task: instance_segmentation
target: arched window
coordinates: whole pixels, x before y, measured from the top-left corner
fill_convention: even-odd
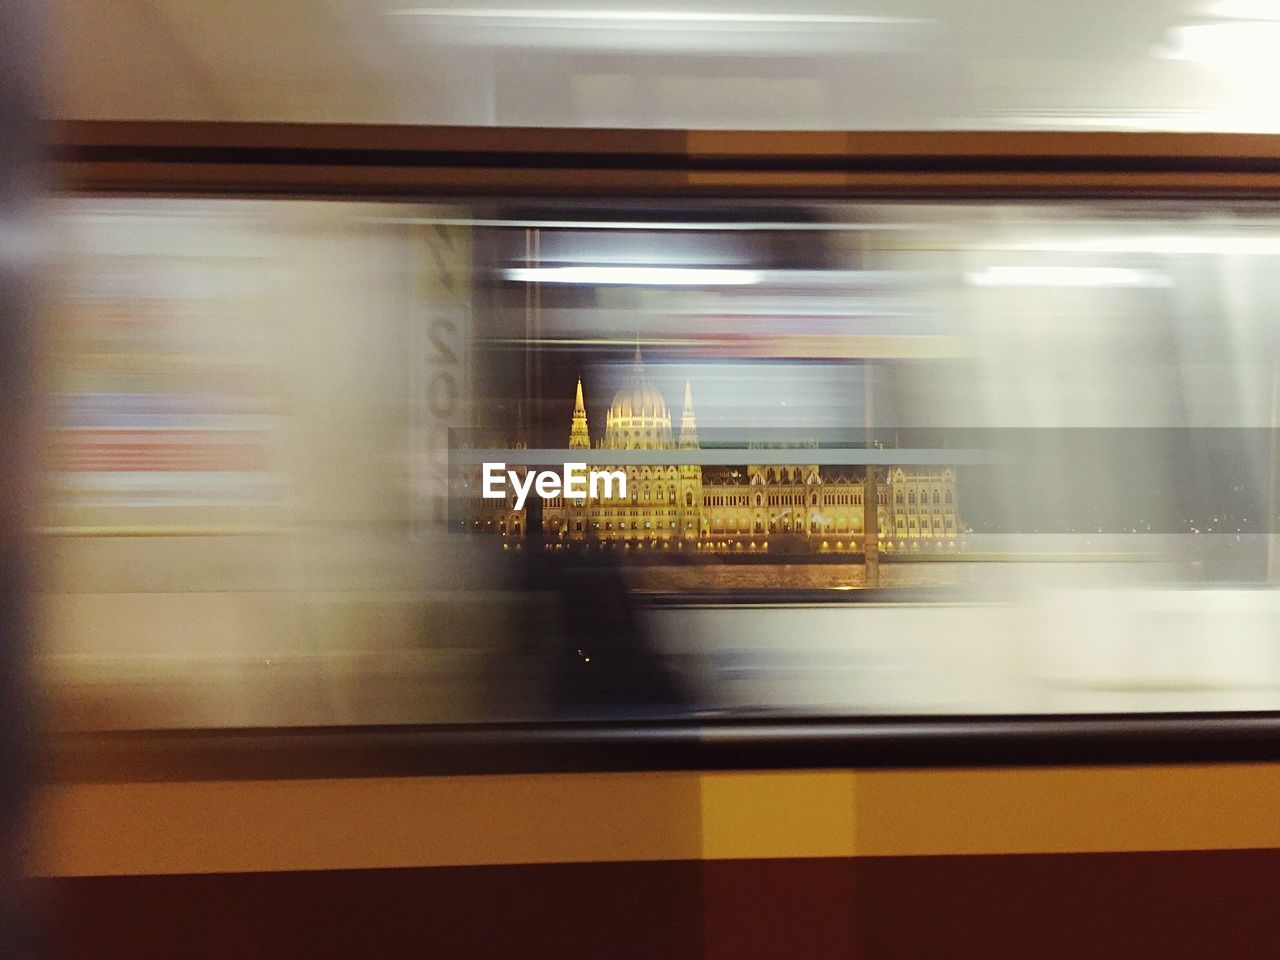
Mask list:
[[[669,485],[668,490],[669,498],[673,505],[676,501],[676,489],[674,485]]]
[[[910,505],[916,505],[916,494],[914,490],[910,491],[909,490],[908,499]]]
[[[935,505],[940,503],[940,495],[938,490],[933,490],[932,500]]]
[[[811,496],[811,506],[818,506],[818,496],[815,491]]]
[[[692,491],[686,491],[685,498],[685,503],[686,507],[692,507]]]
[[[896,492],[896,497],[895,497],[897,505],[903,505],[903,494],[901,490]]]
[[[945,494],[945,502],[949,505],[953,503],[953,496],[951,490],[947,490]]]
[[[759,508],[762,504],[762,494],[757,493],[755,497],[755,505]]]

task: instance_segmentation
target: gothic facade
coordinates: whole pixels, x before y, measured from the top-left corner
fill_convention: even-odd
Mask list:
[[[626,496],[594,500],[546,499],[543,509],[544,538],[548,544],[591,545],[624,549],[709,552],[860,552],[864,545],[869,487],[864,469],[799,464],[783,466],[707,467],[695,465],[592,467],[626,472]],[[964,528],[959,516],[954,468],[879,467],[876,493],[879,543],[883,552],[956,550]],[[593,444],[580,380],[569,432],[569,449],[654,450],[699,448],[691,384],[687,382],[677,430],[662,394],[647,380],[638,357],[628,382],[616,393],[606,414],[603,440]],[[527,528],[524,510],[516,511],[512,497],[504,503],[473,499],[469,522],[472,529],[520,541]]]

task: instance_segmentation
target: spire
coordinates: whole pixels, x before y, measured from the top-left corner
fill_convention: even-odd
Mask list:
[[[685,389],[683,407],[678,444],[682,448],[697,448],[699,444],[691,390],[691,383],[687,379]]]
[[[583,396],[582,383],[580,377],[577,382],[574,411],[573,412],[569,442],[569,447],[573,449],[582,448],[590,448],[587,418]]]

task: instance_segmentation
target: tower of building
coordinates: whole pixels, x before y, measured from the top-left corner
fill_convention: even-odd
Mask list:
[[[687,379],[685,388],[684,399],[678,442],[679,448],[697,448],[699,444],[691,391],[691,383]]]
[[[702,467],[695,464],[683,464],[678,467],[677,528],[682,539],[694,541],[702,534]],[[690,382],[686,381],[682,414],[678,439],[678,447],[684,449],[698,449],[699,443]]]
[[[579,378],[577,382],[575,405],[572,418],[569,442],[570,449],[590,449],[590,440],[581,379]]]

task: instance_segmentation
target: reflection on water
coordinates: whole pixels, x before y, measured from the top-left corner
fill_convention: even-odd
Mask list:
[[[797,564],[775,564],[672,566],[648,566],[632,568],[627,573],[629,585],[640,592],[688,592],[747,589],[812,590],[866,588],[865,566],[861,564]],[[881,564],[879,587],[886,589],[925,587],[949,587],[990,582],[995,564],[975,562],[913,562]]]
[[[894,561],[879,564],[879,590],[921,590],[918,600],[930,600],[928,591],[949,588],[963,590],[962,596],[991,598],[993,589],[1003,591],[1028,588],[1053,590],[1077,587],[1112,587],[1161,584],[1186,578],[1175,567],[1139,555],[1104,563],[1085,557],[1054,559],[954,559]],[[768,590],[784,591],[857,590],[867,588],[865,566],[861,564],[800,563],[748,564],[639,565],[625,569],[628,587],[638,594],[657,593],[687,593],[692,595],[722,592]]]

